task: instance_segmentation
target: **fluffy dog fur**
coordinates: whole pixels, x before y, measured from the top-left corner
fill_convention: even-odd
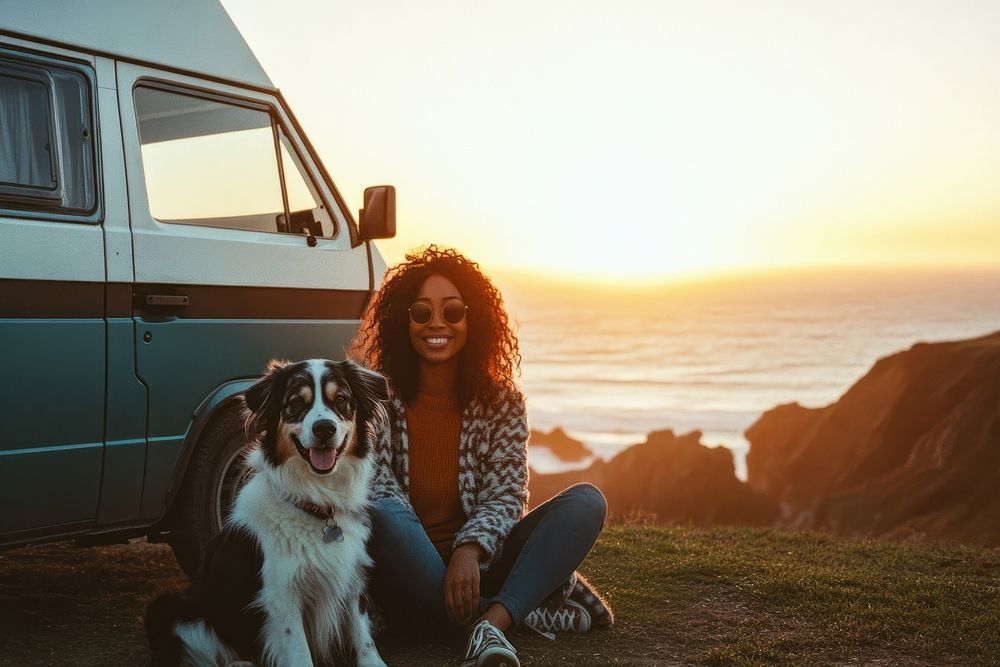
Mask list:
[[[312,360],[291,364],[273,362],[262,380],[245,392],[248,436],[260,441],[246,459],[254,474],[239,493],[225,529],[208,546],[200,572],[187,592],[159,597],[147,610],[146,625],[155,665],[226,665],[241,659],[274,666],[327,665],[346,658],[364,666],[385,666],[372,641],[368,617],[360,603],[367,568],[372,564],[365,547],[370,530],[367,514],[368,493],[373,464],[370,454],[374,429],[385,420],[386,381],[382,376],[345,361]],[[344,539],[324,541],[324,526],[333,524],[301,508],[306,503],[335,510],[335,521]]]

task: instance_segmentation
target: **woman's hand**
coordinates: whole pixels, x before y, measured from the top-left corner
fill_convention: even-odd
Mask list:
[[[471,620],[478,612],[480,579],[479,562],[484,553],[479,545],[470,543],[461,545],[453,551],[443,580],[444,598],[447,615],[454,621],[463,624]]]

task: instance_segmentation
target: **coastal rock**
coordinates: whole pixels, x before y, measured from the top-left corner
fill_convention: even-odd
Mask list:
[[[747,456],[748,484],[778,500],[785,500],[786,494],[794,494],[795,490],[790,482],[788,467],[799,457],[802,443],[808,440],[811,432],[831,408],[807,408],[795,403],[778,405],[763,414],[744,434],[751,443],[759,443],[759,446],[752,446]]]
[[[914,345],[911,349],[881,359],[834,404],[816,410],[785,404],[763,414],[745,433],[752,446],[748,457],[749,485],[779,502],[784,525],[874,535],[943,537],[995,545],[1000,544],[1000,434],[1000,332],[966,341]]]
[[[668,430],[650,433],[644,443],[630,447],[607,462],[599,460],[583,470],[552,474],[531,474],[529,483],[530,501],[535,506],[575,483],[590,482],[599,487],[607,498],[610,513],[620,517],[634,514],[655,515],[656,521],[664,523],[768,525],[777,517],[777,506],[766,495],[750,488],[735,477],[731,452],[727,449],[705,447],[700,442],[701,432],[695,431],[679,437]]]
[[[567,435],[561,427],[557,427],[548,433],[531,429],[528,444],[535,447],[544,447],[550,450],[559,459],[566,462],[573,462],[582,461],[592,456],[592,452],[581,442]]]

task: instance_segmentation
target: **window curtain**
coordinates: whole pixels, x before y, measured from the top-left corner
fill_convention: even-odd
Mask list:
[[[55,186],[49,142],[49,118],[48,90],[42,84],[24,80],[0,76],[0,183],[49,188]]]
[[[93,145],[93,133],[89,127],[89,98],[84,79],[76,72],[52,71],[56,97],[56,121],[60,131],[60,150],[58,154],[61,158],[61,182],[63,189],[63,205],[68,208],[85,210],[93,207],[95,194],[94,181],[94,164],[91,158]]]

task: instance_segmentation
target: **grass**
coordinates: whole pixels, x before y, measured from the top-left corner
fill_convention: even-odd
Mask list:
[[[912,665],[984,665],[1000,663],[1000,550],[940,543],[923,544],[838,538],[822,534],[734,528],[695,529],[626,525],[608,527],[581,569],[609,599],[618,617],[613,629],[550,641],[514,637],[524,665],[815,665],[819,664]],[[137,664],[147,661],[139,619],[144,605],[157,588],[179,582],[182,577],[163,546],[140,543],[86,550],[58,544],[0,553],[0,664]],[[459,644],[387,640],[380,641],[383,655],[391,666],[458,664]]]
[[[711,665],[870,663],[991,664],[1000,654],[1000,551],[939,544],[923,545],[836,538],[828,535],[755,529],[664,529],[622,527],[609,529],[582,569],[607,593],[621,621],[602,641],[610,641],[615,635],[640,637],[670,647],[669,661]]]

